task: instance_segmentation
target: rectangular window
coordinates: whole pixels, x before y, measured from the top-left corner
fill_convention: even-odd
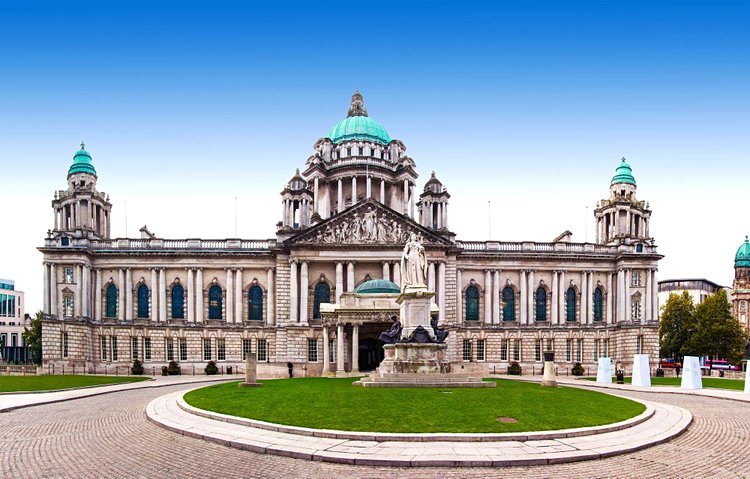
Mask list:
[[[100,340],[101,346],[101,359],[102,361],[106,361],[108,357],[107,351],[108,341],[107,337],[105,336],[101,336]]]
[[[463,352],[462,359],[465,361],[471,361],[472,355],[472,349],[471,340],[467,339],[463,339]]]
[[[68,351],[69,347],[68,340],[68,333],[63,331],[61,339],[62,345],[61,343],[62,349],[62,357],[67,359],[68,355]]]
[[[603,342],[603,347],[601,355],[601,357],[609,358],[609,339],[604,339]]]
[[[209,338],[204,338],[203,341],[203,360],[208,361],[210,361],[212,357],[211,339]]]
[[[249,339],[242,339],[242,357],[243,361],[247,359],[248,354],[252,353],[251,348],[251,340]]]
[[[566,362],[571,362],[572,360],[572,340],[570,339],[566,339]]]
[[[514,339],[513,356],[513,360],[516,361],[520,361],[521,359],[521,343],[519,339]]]
[[[221,338],[217,338],[217,360],[220,361],[225,361],[226,359],[226,352],[225,339]]]
[[[364,149],[363,147],[359,147],[359,154],[360,156],[364,156]]]
[[[596,362],[597,362],[599,357],[600,339],[594,339],[593,358],[595,363]]]
[[[187,342],[186,338],[180,338],[179,341],[179,353],[180,361],[186,361],[188,360],[187,349]]]
[[[632,321],[638,321],[640,320],[641,312],[641,307],[640,300],[632,300],[631,307],[631,317]]]
[[[640,286],[640,275],[638,271],[632,271],[632,285],[633,287],[637,287]]]
[[[308,339],[307,349],[308,359],[309,362],[318,362],[318,345],[316,339]]]
[[[267,341],[264,339],[258,339],[257,342],[257,347],[258,361],[266,361],[267,359]]]
[[[65,267],[64,270],[64,279],[65,283],[69,283],[69,284],[74,282],[73,269],[72,267]]]
[[[537,340],[539,341],[535,341],[535,361],[537,362],[541,362],[542,360],[542,341],[544,340]]]
[[[477,342],[477,346],[476,357],[477,361],[484,361],[485,359],[485,340],[483,339],[478,339]]]
[[[554,349],[553,339],[547,339],[546,342],[546,347],[545,351],[549,351],[553,353]]]
[[[501,341],[500,358],[501,361],[506,361],[508,360],[508,356],[509,340],[507,339],[502,339]]]
[[[644,336],[640,335],[636,337],[636,354],[643,354],[643,337]]]
[[[174,343],[172,338],[166,338],[165,341],[165,357],[166,361],[173,361],[174,359]]]
[[[115,336],[111,336],[110,339],[111,349],[111,353],[112,361],[118,361],[118,352],[117,337]]]
[[[74,312],[74,306],[73,297],[71,296],[64,296],[63,299],[63,315],[69,317],[73,316]]]
[[[131,358],[133,361],[138,360],[139,356],[139,342],[137,337],[133,336],[131,338]]]
[[[334,363],[335,361],[335,342],[332,338],[329,341],[329,362]]]
[[[143,339],[144,353],[144,360],[149,361],[151,361],[152,357],[151,342],[151,338],[147,337]]]
[[[577,339],[576,342],[576,350],[575,352],[576,362],[582,362],[583,339]]]

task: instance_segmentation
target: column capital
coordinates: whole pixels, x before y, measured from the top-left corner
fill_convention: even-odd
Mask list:
[[[266,268],[268,272],[272,272],[271,273],[275,272],[275,267],[269,267],[267,268]]]

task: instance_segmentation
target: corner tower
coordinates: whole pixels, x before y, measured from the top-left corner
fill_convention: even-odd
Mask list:
[[[735,274],[733,285],[732,299],[734,316],[738,320],[746,330],[750,330],[750,241],[746,235],[744,243],[741,244],[736,253],[734,262]]]
[[[55,193],[52,205],[54,212],[54,229],[51,233],[55,236],[95,239],[106,239],[110,237],[110,220],[111,206],[108,196],[96,189],[97,175],[90,153],[85,149],[85,145],[82,141],[81,148],[74,154],[73,162],[68,171],[67,180],[68,186],[67,190],[60,190]]]
[[[425,185],[424,190],[417,205],[419,213],[420,224],[430,229],[448,231],[448,200],[450,196],[443,184],[437,178],[433,170],[430,178]]]
[[[636,182],[630,166],[623,157],[611,181],[609,198],[599,201],[594,212],[597,226],[596,233],[596,243],[613,245],[622,244],[632,244],[651,241],[649,234],[649,225],[651,212],[647,202],[636,200]]]

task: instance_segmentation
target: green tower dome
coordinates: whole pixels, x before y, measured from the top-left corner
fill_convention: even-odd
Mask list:
[[[747,235],[744,242],[744,243],[740,246],[736,254],[735,259],[735,268],[739,267],[743,267],[750,268],[750,242]]]
[[[400,294],[400,288],[394,283],[390,281],[382,279],[374,279],[365,282],[356,287],[354,291],[358,294],[381,294],[385,293],[390,294]]]
[[[367,111],[364,106],[363,98],[359,91],[356,91],[352,97],[352,102],[346,118],[342,120],[332,127],[327,136],[334,144],[347,140],[359,139],[377,142],[381,144],[386,145],[391,142],[391,138],[385,129],[380,123],[369,117]]]
[[[626,162],[625,158],[621,158],[621,164],[616,168],[616,172],[613,178],[612,177],[611,185],[622,183],[636,185],[636,182],[632,172],[631,166]]]
[[[81,149],[76,152],[73,158],[73,163],[69,169],[68,174],[69,175],[77,173],[86,173],[94,175],[92,176],[97,176],[96,171],[93,165],[91,155],[85,149],[85,145],[82,141],[81,145]]]

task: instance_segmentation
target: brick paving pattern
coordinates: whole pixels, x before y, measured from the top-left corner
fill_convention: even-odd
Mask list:
[[[684,407],[694,414],[694,422],[686,433],[671,442],[634,453],[601,460],[558,465],[497,468],[400,468],[353,466],[317,462],[260,454],[234,449],[173,433],[148,422],[144,408],[152,398],[185,388],[175,387],[133,390],[59,403],[27,408],[0,414],[2,477],[33,478],[73,477],[78,478],[160,477],[203,478],[207,477],[246,478],[256,477],[357,478],[409,477],[418,478],[492,478],[546,478],[553,477],[576,478],[728,478],[749,476],[750,470],[750,408],[749,404],[705,397],[634,393],[622,394]]]

